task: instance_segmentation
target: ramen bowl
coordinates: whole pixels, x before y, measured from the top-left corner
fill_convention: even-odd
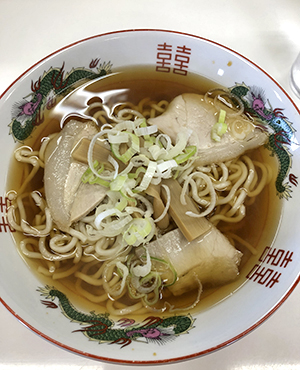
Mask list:
[[[176,32],[157,30],[128,30],[99,35],[69,45],[44,58],[22,74],[1,96],[0,105],[2,131],[1,140],[2,156],[1,165],[1,233],[0,286],[1,302],[19,321],[43,338],[65,349],[92,359],[127,364],[157,364],[186,360],[212,352],[236,341],[254,329],[270,316],[288,297],[299,281],[300,259],[295,225],[299,222],[299,212],[295,206],[300,201],[297,189],[300,166],[298,134],[300,124],[299,111],[286,93],[270,75],[243,56],[215,42],[195,36]],[[245,104],[249,116],[259,121],[268,135],[265,151],[275,164],[268,194],[264,200],[267,208],[263,225],[257,232],[258,247],[240,271],[240,284],[233,282],[221,288],[221,294],[212,288],[204,298],[199,309],[191,306],[184,310],[168,313],[154,310],[142,315],[127,314],[125,309],[118,318],[108,313],[95,303],[88,307],[72,290],[49,278],[40,276],[20,255],[14,241],[16,231],[7,223],[6,213],[10,206],[10,199],[7,193],[13,172],[18,170],[12,165],[12,155],[16,146],[34,141],[43,132],[48,132],[51,121],[47,115],[59,100],[67,96],[84,83],[90,86],[101,85],[114,75],[115,88],[124,94],[124,85],[118,85],[118,74],[130,70],[142,80],[144,71],[150,74],[151,78],[144,78],[144,84],[156,80],[171,87],[173,82],[188,87],[194,79],[205,84],[224,87]],[[91,89],[87,100],[97,95],[96,89]],[[80,104],[85,104],[84,97],[79,95]],[[256,234],[255,227],[251,234]]]

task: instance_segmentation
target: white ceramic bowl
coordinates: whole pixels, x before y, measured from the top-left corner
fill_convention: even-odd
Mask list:
[[[300,262],[297,226],[300,220],[297,205],[300,201],[300,196],[297,189],[300,167],[298,130],[300,126],[299,112],[285,91],[263,70],[239,54],[217,43],[195,36],[174,32],[158,30],[128,30],[96,36],[75,43],[55,52],[34,65],[17,79],[3,94],[0,101],[1,127],[1,203],[0,246],[1,250],[0,267],[0,287],[1,301],[16,318],[40,336],[61,347],[90,358],[120,363],[157,364],[183,360],[206,354],[234,342],[256,327],[272,314],[292,292],[299,280]],[[164,73],[177,73],[183,76],[194,72],[229,88],[243,84],[255,95],[252,102],[257,99],[256,113],[264,115],[271,128],[270,132],[277,140],[278,153],[284,153],[290,159],[282,164],[283,177],[277,181],[289,192],[279,192],[283,197],[280,227],[272,245],[265,245],[264,254],[258,254],[247,274],[246,283],[228,298],[192,317],[194,321],[188,332],[180,335],[173,335],[173,340],[159,343],[151,340],[135,341],[120,349],[121,342],[109,345],[109,341],[102,342],[90,340],[78,330],[82,326],[63,315],[58,299],[54,297],[51,310],[51,301],[38,290],[42,284],[21,259],[13,242],[5,218],[6,206],[5,202],[6,176],[16,139],[22,141],[29,135],[34,133],[34,125],[27,132],[24,126],[19,131],[11,124],[16,117],[12,108],[25,97],[30,103],[32,95],[44,73],[54,68],[61,71],[62,82],[73,69],[81,68],[84,73],[96,74],[100,63],[104,68],[108,65],[112,71],[135,65],[151,65],[156,68],[158,77]],[[34,115],[34,106],[30,112]]]

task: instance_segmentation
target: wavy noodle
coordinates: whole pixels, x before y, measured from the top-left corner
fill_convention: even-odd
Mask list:
[[[20,253],[30,259],[39,260],[38,272],[55,280],[64,280],[71,276],[75,279],[73,287],[78,294],[95,303],[104,303],[108,312],[114,315],[128,315],[132,313],[143,313],[156,310],[153,306],[147,307],[148,299],[136,301],[127,299],[126,269],[124,263],[132,258],[137,258],[132,252],[131,248],[122,243],[122,238],[117,236],[108,237],[104,235],[102,230],[97,230],[92,226],[96,216],[93,212],[74,224],[68,233],[59,231],[52,219],[48,209],[43,188],[31,192],[27,190],[39,170],[44,168],[45,149],[49,143],[57,134],[53,134],[44,140],[38,152],[28,147],[22,147],[16,150],[15,157],[23,166],[24,180],[18,193],[10,190],[8,197],[12,203],[7,215],[10,225],[16,230],[27,235],[20,243]],[[202,167],[194,167],[193,159],[182,165],[178,181],[182,185],[181,202],[185,204],[185,194],[191,196],[200,209],[200,217],[208,216],[209,220],[216,226],[221,220],[231,225],[240,223],[245,217],[246,206],[252,203],[270,181],[273,175],[271,167],[245,155],[234,160]],[[100,102],[96,100],[89,105],[87,113],[93,116],[104,128],[115,123],[139,117],[155,117],[166,110],[169,103],[165,100],[155,102],[148,98],[144,98],[136,105],[128,102],[116,105],[111,115]],[[240,116],[242,113],[239,99],[224,95],[224,90],[218,90],[205,95],[205,100],[210,102],[214,99],[217,105],[234,105],[234,116]],[[128,195],[138,204],[132,207],[130,211],[150,216],[154,213],[151,198],[146,193],[136,194],[128,191]],[[255,249],[232,230],[225,233],[233,242],[235,241],[249,249],[252,253],[256,253]],[[155,222],[161,221],[166,215],[170,200]],[[156,141],[165,139],[162,133]],[[165,307],[170,306],[173,311],[177,310],[166,302]],[[142,258],[136,260],[142,264]],[[236,122],[236,128],[240,123]]]
[[[79,265],[78,264],[74,264],[73,266],[61,269],[56,270],[53,274],[52,277],[52,279],[57,280],[66,278],[72,275],[79,269]]]
[[[23,255],[24,255],[29,258],[36,259],[42,259],[43,257],[41,253],[36,252],[34,251],[38,249],[38,240],[35,238],[26,238],[20,241],[20,249]],[[28,246],[32,247],[29,250]]]
[[[147,311],[146,307],[145,309],[142,302],[139,302],[129,306],[127,305],[118,303],[117,301],[107,300],[106,308],[109,313],[116,316],[123,316],[132,314],[137,312],[140,314],[147,312]],[[114,307],[114,305],[118,306],[120,307]]]
[[[84,281],[80,278],[79,277],[76,281],[75,286],[77,293],[87,299],[91,302],[96,303],[106,302],[108,300],[107,293],[103,290],[97,294],[90,293],[90,291],[83,287],[82,288],[83,282]]]
[[[232,240],[232,244],[234,245],[234,240],[238,241],[239,243],[243,245],[254,255],[256,255],[258,253],[256,249],[249,243],[245,240],[237,235],[233,233],[228,233],[227,231],[226,235],[228,238]]]

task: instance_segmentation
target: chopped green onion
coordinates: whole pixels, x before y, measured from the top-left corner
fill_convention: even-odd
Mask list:
[[[179,164],[186,162],[189,159],[194,155],[197,153],[197,147],[193,145],[189,146],[188,146],[184,149],[184,153],[178,155],[174,158],[178,165]]]
[[[151,154],[154,160],[164,159],[167,156],[168,152],[167,150],[159,145],[155,144],[154,144],[148,148],[148,150]]]
[[[137,153],[139,153],[140,149],[139,141],[139,137],[134,134],[127,132],[128,138],[129,138],[128,143],[131,142],[131,144],[124,154],[120,155],[120,142],[119,144],[113,143],[111,143],[111,149],[115,157],[124,163],[126,163]]]
[[[114,180],[110,182],[110,189],[113,191],[118,191],[122,189],[128,177],[127,175],[118,175]]]
[[[118,131],[116,132],[114,131],[113,133],[109,133],[108,136],[108,140],[110,144],[117,144],[126,143],[129,141],[128,134],[127,132],[122,132]]]
[[[154,289],[150,294],[150,295],[154,294],[154,297],[150,300],[148,296],[149,295],[145,295],[143,299],[144,302],[146,306],[151,306],[157,303],[160,297],[160,293],[161,281],[159,276],[158,275],[156,285]]]
[[[146,172],[143,177],[141,184],[135,188],[135,191],[138,192],[145,191],[143,190],[147,189],[155,173],[157,167],[157,163],[152,161],[149,161],[149,163]]]
[[[128,174],[128,178],[133,179],[137,179],[140,174],[142,173],[146,173],[146,169],[143,167],[137,167],[139,168],[135,171],[137,172],[131,173]]]
[[[146,218],[134,218],[129,225],[129,227],[125,230],[123,234],[123,238],[128,245],[138,246],[144,242],[146,237],[151,233],[152,229],[152,223]]]
[[[136,122],[131,121],[127,120],[128,121],[124,121],[120,122],[116,125],[114,129],[119,131],[126,130],[128,131],[129,130],[133,131],[134,130],[136,126]]]
[[[142,128],[144,128],[148,126],[145,117],[144,120],[143,118],[139,124],[139,127]],[[147,141],[152,139],[153,137],[149,135],[145,134],[147,135],[142,135],[144,136],[144,140]],[[138,120],[135,121],[138,122]]]
[[[101,222],[107,217],[114,215],[119,216],[119,217],[123,215],[121,213],[118,209],[114,208],[112,208],[107,210],[103,212],[102,212],[96,216],[94,223],[97,229],[98,228],[99,230]]]
[[[118,172],[118,165],[116,161],[110,156],[109,156],[108,160],[113,166],[115,171],[111,172],[107,173],[108,172],[102,174],[102,173],[99,174],[94,167],[94,163],[92,158],[93,156],[93,151],[97,140],[102,136],[109,133],[112,130],[106,129],[104,129],[96,134],[92,139],[89,146],[87,160],[88,158],[88,163],[89,167],[95,176],[100,178],[100,179],[109,181],[110,180],[116,177],[116,176]]]
[[[149,136],[157,132],[157,126],[155,125],[151,125],[153,126],[148,126],[136,128],[134,131],[137,136]]]
[[[124,197],[120,194],[121,196],[116,203],[115,208],[122,212],[128,204],[128,202],[125,197]]]
[[[225,123],[226,111],[221,109],[219,114],[219,118],[218,122],[221,123]]]
[[[130,280],[131,284],[135,289],[138,293],[146,294],[145,295],[150,293],[161,286],[161,279],[159,274],[155,271],[150,271],[148,274],[143,277],[137,276],[133,274],[129,276],[132,278]],[[140,266],[134,266],[133,268],[138,267],[142,267]],[[131,268],[131,272],[132,272],[132,266]]]
[[[121,192],[120,193],[122,196],[123,197],[129,202],[135,205],[137,204],[137,200],[134,198],[127,195],[124,191],[124,189],[123,189],[119,191]]]
[[[156,139],[156,138],[152,136],[148,137],[147,135],[145,136],[144,137],[145,141],[144,142],[144,148],[149,148],[155,143]]]
[[[118,261],[116,264],[116,266],[122,273],[122,278],[120,287],[117,295],[121,295],[125,287],[126,282],[129,272],[127,266],[125,266],[122,262]]]
[[[96,176],[91,169],[92,168],[88,168],[83,174],[81,180],[84,183],[94,184],[98,184],[107,187],[109,187],[109,181],[106,181]],[[101,174],[104,170],[104,164],[101,164],[101,166],[97,171],[98,174]],[[94,170],[95,168],[95,171],[99,164],[98,161],[94,161]]]
[[[172,160],[165,161],[157,165],[157,168],[158,172],[163,173],[166,171],[175,167],[177,167],[177,163],[176,161],[172,159]]]
[[[145,297],[145,293],[139,293],[137,289],[135,288],[134,287],[132,283],[131,285],[128,281],[127,285],[130,298],[135,299],[140,299],[144,297]]]
[[[151,257],[152,263],[153,268],[157,271],[161,273],[161,277],[163,280],[163,285],[167,287],[170,286],[174,285],[177,280],[177,275],[176,271],[171,263],[165,260],[155,257]],[[171,277],[167,276],[171,273]],[[162,265],[160,269],[159,264]],[[170,269],[169,273],[166,271]]]
[[[215,123],[212,128],[211,132],[211,136],[212,140],[219,142],[220,141],[222,136],[226,133],[227,129],[227,124],[225,123],[226,111],[221,109],[219,115],[219,117],[218,122]]]
[[[187,144],[189,137],[191,133],[189,131],[185,131],[183,132],[179,132],[177,136],[177,141],[175,146],[168,151],[168,155],[166,159],[171,159],[182,153],[182,152],[185,148]]]
[[[142,265],[134,265],[131,269],[132,274],[135,276],[140,277],[144,277],[148,275],[150,273],[151,269],[151,260],[150,255],[148,250],[146,248],[146,264]]]

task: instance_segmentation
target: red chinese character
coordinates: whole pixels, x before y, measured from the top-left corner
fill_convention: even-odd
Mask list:
[[[258,265],[255,265],[251,271],[247,276],[247,278],[251,280],[256,281],[258,280],[258,283],[263,284],[266,282],[262,279],[265,279],[266,277],[266,273],[271,274],[269,273],[273,271],[268,271],[271,269],[267,269],[266,271],[266,268]],[[268,274],[267,279],[269,276]]]
[[[247,276],[246,275],[247,278],[267,287],[272,288],[274,284],[279,282],[279,278],[281,275],[281,273],[279,273],[270,268],[266,269],[265,267],[257,265],[256,264]]]
[[[16,231],[15,230],[11,228],[11,227],[6,220],[6,218],[2,216],[2,222],[0,222],[0,232],[7,232],[8,230],[12,232]]]
[[[272,288],[274,284],[279,282],[279,278],[281,275],[281,273],[274,271],[273,275],[270,278],[267,284],[266,283],[266,287]]]
[[[280,249],[278,250],[275,248],[266,247],[263,254],[262,255],[259,260],[268,264],[270,263],[271,265],[276,266],[278,265],[284,253],[284,250]]]
[[[161,72],[170,72],[170,68],[172,56],[172,45],[168,45],[165,43],[163,44],[158,44],[157,51],[157,60],[156,65],[157,63],[156,70],[156,71]]]
[[[185,45],[183,46],[178,46],[176,51],[175,60],[175,64],[174,62],[175,67],[172,72],[176,74],[187,75],[187,70],[190,59],[189,55],[191,54],[191,49],[186,47]]]
[[[4,197],[0,196],[0,211],[1,213],[6,212],[8,207],[9,207],[11,202],[10,201],[7,197]]]
[[[285,268],[289,262],[293,262],[292,261],[293,252],[287,251],[286,252],[282,249],[278,249],[274,248],[266,247],[259,259],[259,261],[264,262],[268,264],[270,264],[274,266],[278,266],[280,263],[280,267],[284,267]]]
[[[286,267],[290,261],[291,263],[292,261],[293,252],[287,251],[280,265],[280,267],[286,268]]]

